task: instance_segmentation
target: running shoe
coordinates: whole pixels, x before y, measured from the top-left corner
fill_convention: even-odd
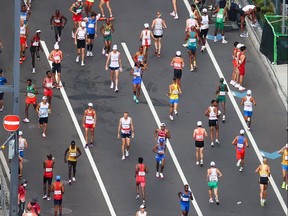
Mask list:
[[[223,115],[222,118],[222,122],[225,122],[226,118],[225,120],[225,115]]]
[[[215,200],[217,205],[220,205],[220,203],[218,199]]]
[[[199,165],[199,161],[196,161],[196,165]]]
[[[137,103],[135,104],[139,104],[139,100],[137,98],[135,102]]]
[[[200,166],[203,166],[203,160],[200,160]]]
[[[164,178],[164,177],[163,173],[160,173],[160,178]]]
[[[215,142],[218,146],[220,143],[218,139],[216,139]]]
[[[114,87],[114,83],[112,81],[110,87],[112,90]]]
[[[229,42],[223,39],[222,42],[222,44],[225,44]]]
[[[50,201],[51,199],[51,197],[47,197],[47,200]]]
[[[214,202],[212,198],[210,200],[209,198],[209,203],[213,203]]]
[[[79,56],[77,56],[75,61],[78,63],[79,61]]]
[[[43,199],[47,199],[47,195],[46,194],[41,198]]]
[[[105,53],[105,48],[103,48],[102,53],[104,56],[106,52]]]
[[[214,147],[214,143],[212,141],[211,143],[211,147]]]
[[[233,79],[232,81],[231,79],[230,84],[234,86],[235,85],[235,81]]]
[[[72,179],[73,182],[76,182],[76,178],[74,176]]]
[[[238,90],[239,89],[241,91],[245,90],[246,88],[242,86],[239,86]]]
[[[30,122],[28,118],[26,118],[22,120],[24,121],[22,122],[29,123]]]
[[[0,108],[0,112],[2,112],[4,110],[4,106],[2,104],[2,108]]]
[[[179,19],[178,14],[175,14],[174,19],[175,20]]]
[[[136,101],[137,98],[135,94],[133,97],[134,102],[135,101]]]
[[[70,184],[71,186],[72,183],[71,179],[69,179],[68,184]]]
[[[122,159],[123,160],[125,160],[125,156],[123,154]]]
[[[170,13],[171,14],[169,15],[174,17],[176,15],[174,11]]]
[[[217,42],[217,38],[215,36],[214,40],[215,44]]]
[[[90,50],[90,57],[94,56],[92,52]]]
[[[81,66],[84,67],[85,66],[84,61],[81,61]]]
[[[177,117],[178,115],[178,114],[177,110],[174,110],[174,113]]]
[[[243,167],[240,167],[239,172],[242,172],[243,171]]]
[[[87,144],[86,143],[85,148],[88,148],[90,146]]]
[[[129,152],[126,148],[125,152],[125,156],[128,157],[129,157]]]
[[[137,193],[136,198],[137,201],[140,197],[139,193]]]
[[[46,134],[44,133],[42,133],[42,137],[45,138],[46,138]]]
[[[37,73],[36,72],[35,68],[33,68],[32,71],[33,74]]]
[[[239,159],[236,164],[237,167],[239,167],[241,162],[241,159]]]
[[[156,172],[156,177],[159,178],[159,172]]]
[[[172,115],[169,116],[169,117],[172,122],[174,119]]]
[[[285,189],[286,185],[286,183],[284,181],[281,186],[282,189]]]
[[[115,92],[118,93],[119,92],[118,87],[115,87]]]
[[[238,84],[237,82],[235,85],[235,88],[239,88],[240,86],[239,82]]]
[[[89,57],[90,56],[90,52],[88,50],[86,56]]]

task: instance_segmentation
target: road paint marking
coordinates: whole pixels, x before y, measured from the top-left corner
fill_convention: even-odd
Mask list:
[[[246,91],[242,93],[235,91],[232,90],[231,92],[233,95],[234,96],[240,98],[242,98],[247,95]],[[227,83],[227,85],[228,85],[228,84]]]
[[[179,163],[177,158],[171,145],[169,140],[167,140],[166,145],[168,149],[172,159],[175,165],[179,175],[183,183],[184,184],[188,184],[188,182]],[[154,118],[154,121],[155,119],[157,125],[159,126],[161,123],[160,119],[157,113],[149,95],[142,79],[141,88],[141,89],[143,93]],[[121,44],[127,57],[132,68],[134,67],[134,63],[132,59],[131,55],[127,46],[126,43],[122,42]],[[194,200],[193,198],[192,204],[193,204],[196,211],[199,216],[203,216],[203,215],[200,209],[196,200],[195,196],[193,195]],[[192,189],[190,187],[191,192],[193,193]]]
[[[281,154],[278,154],[278,151],[273,152],[271,153],[260,150],[262,156],[270,159],[274,159],[273,160],[278,158],[281,157]]]
[[[86,142],[83,134],[81,129],[74,112],[66,93],[64,87],[61,87],[60,90],[61,93],[68,110],[73,122],[80,139],[81,142],[86,154],[95,176],[98,182],[103,195],[109,209],[110,213],[112,216],[116,216],[116,214],[106,189],[99,172],[94,160],[89,149],[90,148],[85,148]],[[41,45],[48,60],[49,52],[45,42],[41,40]],[[48,61],[50,66],[52,69],[52,62]]]
[[[263,163],[263,158],[254,138],[251,132],[249,131],[246,123],[238,105],[230,89],[229,85],[227,85],[228,90],[228,95],[235,110],[243,127],[244,128],[249,139],[260,162],[261,163]],[[283,198],[279,191],[278,187],[277,187],[272,175],[269,178],[270,183],[285,213],[287,214],[288,212],[287,207]],[[212,51],[207,40],[206,45],[206,49],[217,72],[220,78],[224,78],[224,82],[228,83],[227,82],[220,68]],[[183,1],[185,5],[190,14],[192,12],[188,0],[183,0]]]

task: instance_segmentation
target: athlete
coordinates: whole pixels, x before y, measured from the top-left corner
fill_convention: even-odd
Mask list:
[[[217,98],[218,103],[220,103],[222,107],[223,116],[222,117],[222,122],[225,122],[226,118],[225,119],[226,111],[226,105],[225,107],[226,101],[226,92],[228,92],[228,90],[227,86],[224,82],[224,78],[220,78],[220,83],[217,88],[216,92]]]
[[[67,22],[67,18],[64,15],[60,14],[60,10],[56,10],[55,12],[56,13],[52,15],[50,19],[50,25],[52,30],[54,27],[55,37],[56,42],[60,42],[61,40],[61,35],[62,31],[65,26]]]
[[[173,11],[169,14],[174,17],[175,20],[179,19],[177,11],[177,0],[172,0]]]
[[[97,110],[93,109],[93,103],[88,103],[88,109],[85,110],[84,113],[82,121],[83,128],[85,129],[85,139],[86,143],[85,148],[89,147],[88,143],[88,133],[90,130],[90,147],[93,147],[94,137],[94,131],[96,127],[96,123],[97,119],[96,111]]]
[[[37,114],[38,112],[39,122],[39,128],[43,128],[42,137],[45,138],[46,138],[46,134],[48,121],[48,117],[49,113],[50,105],[47,101],[47,97],[45,96],[42,97],[42,102],[40,102],[36,108]]]
[[[36,73],[35,68],[35,55],[37,56],[37,60],[40,60],[39,50],[41,50],[43,53],[43,49],[40,43],[40,38],[41,30],[37,29],[39,30],[36,30],[35,34],[31,39],[30,51],[32,59],[32,73]]]
[[[120,135],[121,135],[122,143],[121,148],[122,156],[122,160],[125,160],[125,156],[128,157],[129,157],[130,142],[131,137],[134,138],[134,135],[135,133],[133,121],[131,117],[129,117],[129,113],[128,112],[124,112],[123,117],[121,117],[119,121],[118,126],[117,138],[120,139]]]
[[[256,102],[254,98],[252,96],[252,92],[251,90],[247,90],[247,95],[243,97],[241,101],[241,105],[244,106],[244,117],[246,124],[247,122],[248,130],[250,130],[251,126],[252,117],[253,113],[253,103],[255,107],[256,106]]]
[[[23,137],[23,132],[21,131],[18,132],[19,137],[18,141],[19,147],[19,156],[22,158],[24,158],[24,149],[27,148],[28,148],[28,144],[27,140]]]
[[[184,63],[184,59],[181,56],[181,51],[177,51],[176,54],[176,55],[172,60],[170,64],[174,69],[174,78],[176,78],[176,82],[180,87],[181,85],[182,69],[185,65]]]
[[[230,82],[230,84],[237,88],[241,87],[240,86],[239,82],[238,84],[239,77],[238,60],[240,49],[240,48],[245,45],[238,42],[234,42],[234,47],[232,57],[233,70],[232,74],[232,78]]]
[[[267,191],[269,180],[270,175],[271,171],[270,172],[270,167],[267,163],[267,158],[263,158],[263,164],[259,165],[257,169],[256,168],[255,173],[259,173],[260,177],[259,179],[260,189],[260,205],[263,207],[266,203]]]
[[[86,24],[83,20],[83,22],[81,22],[81,27],[78,27],[75,33],[74,42],[77,47],[77,54],[76,61],[78,64],[80,57],[80,53],[81,55],[81,65],[82,67],[86,65],[84,63],[85,53],[85,49],[87,37],[87,33]]]
[[[31,14],[29,10],[27,10],[27,6],[26,5],[22,5],[20,13],[20,19],[21,19],[23,20],[25,25],[29,24],[28,23],[28,19],[29,20]]]
[[[84,5],[82,1],[83,0],[76,0],[71,6],[69,10],[73,15],[72,19],[73,19],[74,24],[72,32],[72,38],[74,38],[75,37],[75,33],[76,29],[80,27],[81,25],[83,9]]]
[[[31,79],[27,79],[26,95],[25,104],[25,119],[23,119],[23,122],[27,123],[31,122],[29,120],[29,109],[31,103],[36,111],[37,104],[37,100],[36,96],[38,93],[38,92],[35,85],[33,84]]]
[[[186,33],[191,31],[191,27],[194,26],[197,30],[199,27],[198,23],[196,19],[194,19],[194,14],[192,13],[190,14],[188,19],[186,19],[186,24],[185,31]],[[183,44],[184,47],[188,46],[184,44]]]
[[[7,80],[3,75],[3,71],[0,67],[0,86],[5,86],[3,85],[7,84],[8,81]],[[2,112],[4,108],[4,99],[3,101],[4,96],[4,92],[1,92],[0,90],[0,112]]]
[[[217,36],[218,30],[221,31],[222,37],[222,44],[225,44],[229,42],[225,40],[224,26],[224,22],[225,18],[227,15],[227,10],[225,8],[221,8],[217,7],[217,9],[212,13],[216,14],[215,30],[214,35],[214,42],[217,42]]]
[[[206,131],[205,128],[202,128],[202,123],[203,122],[199,121],[197,123],[197,127],[198,128],[194,129],[193,136],[194,141],[195,139],[196,155],[196,165],[199,165],[199,155],[200,157],[200,166],[203,166],[203,160],[204,156],[203,152],[204,144],[204,138],[208,136]]]
[[[241,37],[248,37],[248,33],[246,32],[245,31],[245,17],[247,16],[249,20],[253,21],[252,22],[251,26],[254,27],[256,27],[258,24],[256,19],[257,9],[259,12],[259,9],[254,5],[245,5],[240,11],[241,30],[240,38]]]
[[[93,42],[95,37],[97,37],[97,24],[99,19],[101,15],[100,14],[96,15],[95,13],[91,13],[91,17],[89,17],[85,19],[86,23],[87,33],[87,57],[91,56],[92,58],[93,54],[92,52],[93,46]],[[86,0],[86,4],[88,1]],[[94,0],[93,1],[94,3]]]
[[[169,85],[169,91],[167,95],[168,96],[170,100],[169,101],[170,105],[169,112],[170,113],[169,117],[172,122],[174,120],[173,115],[173,111],[176,116],[178,116],[178,112],[177,110],[179,102],[179,95],[182,94],[181,88],[180,87],[178,83],[177,85],[176,78],[173,78],[172,80],[172,84]]]
[[[243,171],[244,163],[245,151],[245,147],[249,148],[248,139],[245,137],[244,136],[245,132],[242,128],[240,131],[240,135],[236,136],[232,142],[233,143],[231,144],[236,146],[236,154],[237,162],[236,164],[238,168],[240,165],[239,171],[241,172]]]
[[[86,0],[85,3],[85,9],[86,17],[89,17],[89,11],[92,15],[94,12],[92,11],[93,3],[94,5],[94,0]]]
[[[54,159],[52,155],[53,154],[49,154],[48,156],[47,154],[47,161],[46,159],[43,163],[44,172],[43,179],[43,190],[44,194],[43,199],[51,200],[50,194],[51,190],[51,186],[53,177],[53,171],[55,163]],[[46,188],[48,182],[48,192]]]
[[[138,50],[133,57],[134,64],[135,63],[138,61],[142,64],[144,65],[145,64],[144,59],[144,53],[143,49],[144,50],[142,45],[140,45]]]
[[[131,71],[130,70],[130,75],[133,76],[132,82],[133,86],[133,99],[137,105],[138,104],[139,104],[140,93],[142,80],[143,72],[146,68],[146,65],[141,64],[138,60],[134,65],[134,69],[133,67]]]
[[[66,150],[64,154],[64,161],[66,164],[68,160],[68,176],[69,180],[68,182],[71,186],[73,180],[74,183],[75,181],[76,183],[76,177],[75,179],[76,173],[77,158],[81,156],[82,152],[81,152],[80,148],[75,145],[75,141],[73,140],[72,139],[71,144]],[[71,173],[73,167],[73,173],[72,182],[71,180]]]
[[[117,49],[117,45],[113,45],[112,51],[108,54],[105,67],[105,70],[108,70],[108,64],[110,60],[110,63],[109,68],[111,72],[110,73],[110,79],[111,83],[110,88],[113,89],[114,85],[114,83],[115,82],[115,92],[118,93],[119,91],[118,86],[119,78],[119,71],[122,72],[122,62],[120,57],[120,53]],[[115,81],[114,80],[114,76],[115,77]]]
[[[36,212],[35,214],[31,206],[27,206],[26,209],[26,211],[20,216],[37,216]]]
[[[61,87],[61,62],[63,59],[63,54],[61,50],[59,48],[59,44],[56,42],[54,46],[54,50],[49,54],[48,60],[51,61],[52,61],[52,71],[54,74],[57,73],[57,77],[56,80],[57,84],[57,88]]]
[[[197,69],[196,60],[196,56],[197,42],[199,38],[199,36],[195,27],[194,25],[193,27],[192,25],[190,33],[189,31],[186,32],[186,36],[185,40],[187,44],[188,53],[189,57],[190,71],[193,72],[195,68],[196,69]]]
[[[145,60],[143,60],[147,63],[148,54],[148,50],[151,44],[151,40],[154,39],[155,39],[151,30],[149,30],[149,24],[147,23],[145,23],[144,26],[145,29],[141,31],[140,36],[140,40],[144,49],[143,52],[144,50],[144,54]]]
[[[178,197],[180,201],[181,208],[182,214],[182,216],[188,216],[189,211],[190,207],[190,200],[193,200],[192,192],[189,189],[189,188],[188,184],[185,184],[184,187],[184,191],[178,193]]]
[[[32,201],[28,203],[27,206],[28,208],[28,206],[31,207],[33,213],[34,212],[37,216],[40,215],[41,211],[41,208],[38,202],[38,198],[36,197],[34,197],[30,200]]]
[[[102,27],[100,29],[101,34],[103,35],[104,43],[104,47],[102,51],[102,54],[107,56],[110,51],[111,44],[112,40],[112,33],[114,33],[114,27],[111,22],[109,18],[107,18],[106,21],[106,23],[102,25]]]
[[[64,186],[61,181],[61,177],[58,175],[56,176],[56,180],[52,185],[51,190],[54,194],[54,216],[57,216],[58,214],[58,209],[59,211],[59,215],[62,215],[62,202],[64,191],[65,193]]]
[[[103,6],[106,2],[106,6],[109,12],[109,16],[110,14],[109,18],[111,19],[115,19],[114,18],[112,14],[112,10],[110,6],[110,0],[100,0],[99,7],[102,15],[102,19],[106,19],[103,8]]]
[[[218,105],[216,100],[212,100],[211,103],[211,105],[206,109],[205,113],[206,117],[207,115],[209,120],[210,138],[211,142],[211,147],[214,147],[214,128],[215,130],[215,134],[216,138],[215,140],[216,144],[220,144],[219,140],[219,127],[218,120],[220,113],[219,108],[218,110]]]
[[[25,51],[27,43],[27,37],[29,33],[29,31],[27,25],[26,25],[24,20],[22,19],[20,19],[20,64],[22,64],[26,59],[25,55]]]
[[[201,52],[205,52],[204,51],[206,48],[206,39],[209,29],[209,25],[211,22],[211,21],[207,13],[207,9],[205,7],[202,11],[203,15],[201,17],[200,36],[199,34],[202,43]]]
[[[215,198],[216,204],[218,205],[220,204],[219,200],[218,191],[218,183],[219,177],[222,177],[222,174],[219,169],[215,167],[215,162],[213,161],[211,161],[210,166],[212,166],[208,169],[207,170],[207,177],[208,185],[209,191],[208,189],[209,195],[209,202],[211,203],[215,202],[213,200],[212,190],[213,190]]]
[[[165,142],[164,140],[165,145],[168,138],[169,139],[171,138],[170,133],[170,131],[166,128],[166,124],[165,123],[161,123],[160,126],[160,128],[156,128],[154,133],[154,137],[155,141],[157,141],[159,144],[159,139],[162,138],[164,138]]]
[[[139,186],[141,186],[142,200],[143,200],[142,203],[145,204],[145,196],[146,178],[146,173],[148,173],[148,169],[146,165],[144,164],[143,163],[143,158],[141,157],[138,158],[138,163],[135,168],[136,187],[136,199],[138,199],[140,198],[139,191]]]
[[[152,21],[151,29],[152,28],[153,30],[154,40],[155,50],[155,54],[158,56],[156,57],[160,57],[161,49],[161,40],[163,36],[163,29],[166,28],[167,28],[167,26],[165,22],[161,17],[162,13],[158,11],[156,15],[158,17]]]
[[[136,215],[134,216],[148,216],[148,214],[146,210],[144,209],[146,208],[144,204],[143,203],[140,207],[140,210],[136,212]]]
[[[240,48],[240,52],[238,53],[239,57],[236,59],[238,60],[237,64],[239,72],[239,83],[237,84],[240,84],[234,87],[238,87],[239,90],[242,91],[246,89],[247,88],[243,87],[242,82],[243,84],[243,80],[245,73],[246,57],[246,46],[241,46]]]
[[[282,149],[278,151],[278,154],[282,154],[282,175],[283,181],[281,187],[283,189],[284,189],[288,190],[288,142]]]
[[[42,85],[44,93],[43,93],[47,98],[48,103],[50,104],[50,110],[48,110],[51,114],[51,105],[53,93],[53,88],[58,86],[57,85],[57,84],[55,79],[50,70],[48,70],[47,72],[46,70],[46,75],[43,81]]]
[[[164,138],[160,138],[159,141],[159,143],[154,146],[153,151],[155,154],[156,152],[155,160],[156,158],[156,177],[159,178],[164,178],[163,172],[165,163],[165,159],[166,149],[165,140]],[[159,166],[161,165],[160,174],[159,171]]]
[[[25,179],[23,179],[21,183],[21,185],[19,185],[18,190],[18,216],[22,216],[23,213],[25,208],[26,196],[27,188],[26,190],[27,184],[27,180]]]

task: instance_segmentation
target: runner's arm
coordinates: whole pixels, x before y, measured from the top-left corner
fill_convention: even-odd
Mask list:
[[[67,154],[69,150],[69,148],[67,148],[64,153],[64,161],[66,164],[67,160]]]
[[[259,165],[255,171],[255,173],[258,173],[260,170],[261,165]]]
[[[108,64],[110,60],[110,56],[111,56],[109,52],[107,59],[106,60],[105,68],[109,68],[108,67]],[[107,69],[107,70],[108,70],[109,69]]]
[[[245,138],[244,142],[247,148],[249,148],[248,140],[249,139]]]
[[[232,142],[232,145],[236,145],[238,140],[238,139],[237,135]]]
[[[79,154],[75,157],[77,158],[79,157],[83,154],[82,153],[79,147],[77,147],[77,150]]]
[[[194,140],[196,137],[196,131],[194,129],[193,135],[192,136]]]
[[[74,3],[73,3],[69,10],[69,11],[75,15],[77,15],[77,13],[73,11],[74,5]]]
[[[24,145],[27,149],[28,146],[28,143],[26,139],[24,139]]]
[[[164,20],[162,20],[162,24],[164,28],[167,28],[167,26]]]
[[[166,135],[169,140],[171,137],[170,131],[167,129],[167,131]]]
[[[66,17],[62,15],[62,19],[64,20],[63,26],[65,26],[67,22],[67,18]]]
[[[53,22],[52,22],[54,18],[54,15],[52,15],[50,19],[50,23],[51,27],[53,26]]]
[[[82,120],[82,124],[84,127],[86,115],[86,111],[85,109],[84,114]]]
[[[119,51],[118,60],[120,68],[122,68],[122,61],[120,57],[120,53]]]
[[[243,106],[246,99],[246,96],[244,96],[241,101],[241,105]]]
[[[151,27],[151,29],[153,29],[155,24],[155,18],[152,22]]]
[[[219,169],[217,169],[218,177],[222,177],[223,176]]]
[[[134,125],[132,117],[131,120],[131,130],[133,135],[132,139],[134,136],[135,130],[134,129]]]

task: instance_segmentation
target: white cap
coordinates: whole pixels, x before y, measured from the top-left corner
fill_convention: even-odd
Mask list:
[[[143,203],[141,206],[140,204],[140,209],[144,209],[145,207],[145,205]]]
[[[215,162],[213,161],[211,161],[210,166],[215,167]]]
[[[245,132],[242,128],[240,131],[241,136],[242,135],[246,134],[245,133]]]
[[[47,100],[47,98],[48,97],[44,96],[43,95],[42,100]]]
[[[202,126],[202,121],[198,121],[197,124],[197,126]]]
[[[181,56],[181,51],[176,51],[176,56]]]
[[[252,93],[252,91],[251,90],[247,90],[247,95],[251,95]]]
[[[161,123],[160,126],[164,126],[165,128],[166,124],[165,123]]]
[[[54,49],[59,49],[59,45],[60,44],[56,43],[55,42]]]
[[[236,48],[239,49],[245,45],[240,43],[238,44],[237,44]]]
[[[203,13],[207,13],[207,9],[205,7],[202,11]]]
[[[190,13],[189,16],[192,20],[194,17],[194,13]]]
[[[20,130],[18,133],[19,136],[22,136],[23,134],[22,130],[21,132]]]
[[[145,28],[149,28],[149,24],[147,23],[145,23],[144,26]]]
[[[84,22],[81,22],[81,27],[86,27],[86,22],[82,21]]]
[[[113,50],[117,50],[117,45],[113,45],[113,49],[112,47]]]
[[[284,146],[287,148],[288,148],[288,143]]]
[[[35,31],[37,32],[35,33],[41,33],[41,30],[39,29]]]
[[[88,107],[93,107],[93,103],[88,103]]]

